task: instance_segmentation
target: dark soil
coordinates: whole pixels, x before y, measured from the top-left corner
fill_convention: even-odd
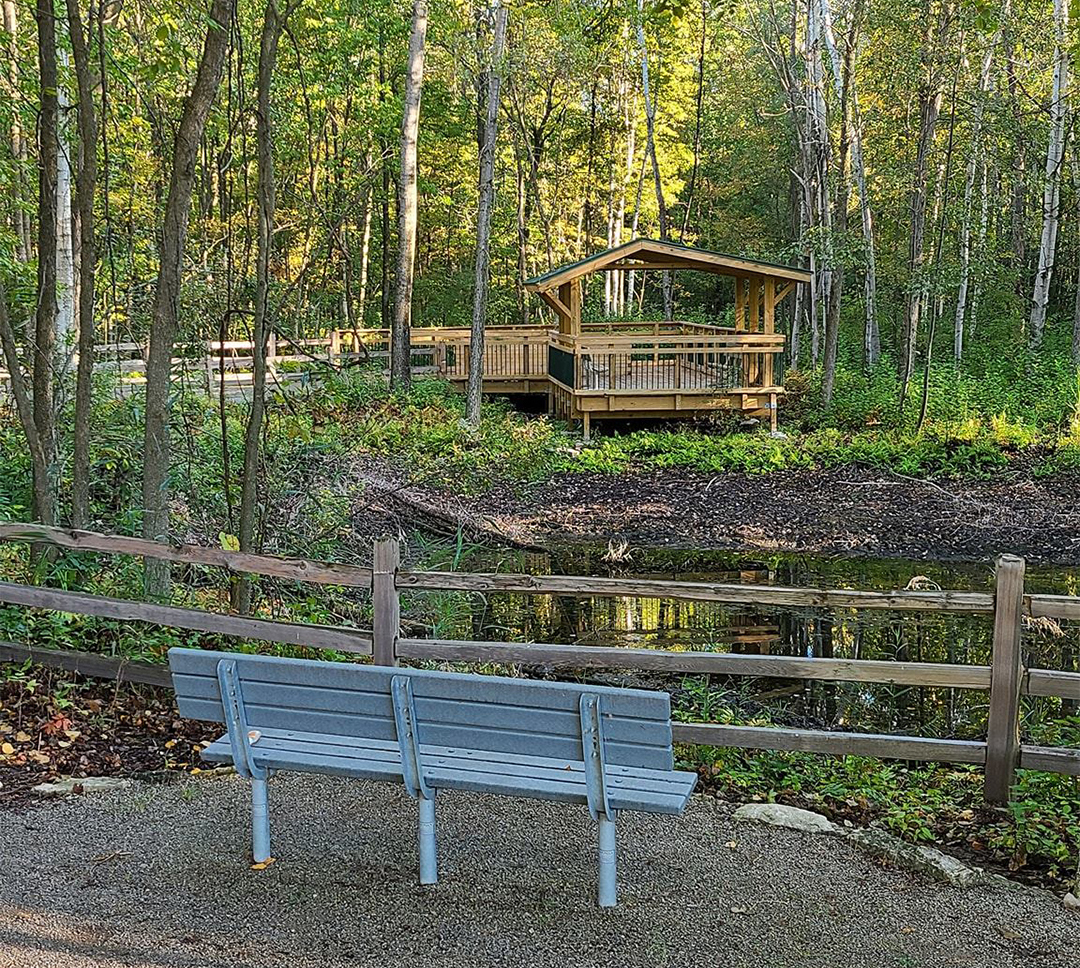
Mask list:
[[[179,719],[172,692],[162,688],[84,679],[63,671],[35,666],[26,672],[0,681],[0,807],[24,804],[32,799],[31,787],[61,776],[139,776],[167,770],[188,770],[198,766],[200,745],[217,737],[222,729],[215,724]]]
[[[949,560],[982,560],[1007,552],[1045,563],[1080,564],[1080,480],[1071,477],[1035,478],[1022,472],[974,482],[918,480],[883,471],[848,466],[836,469],[751,475],[736,473],[708,474],[680,471],[627,475],[566,474],[536,486],[501,485],[479,498],[453,498],[473,515],[499,526],[517,541],[606,541],[623,537],[633,544],[655,547],[835,554],[851,556]]]

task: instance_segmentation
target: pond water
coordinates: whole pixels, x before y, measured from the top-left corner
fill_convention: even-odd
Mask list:
[[[848,609],[768,608],[654,599],[489,594],[440,596],[429,605],[437,636],[469,639],[728,651],[739,653],[983,664],[990,662],[992,617],[910,612],[858,612]],[[625,559],[613,563],[608,547],[573,544],[541,553],[485,551],[468,559],[467,570],[581,575],[890,590],[910,585],[984,591],[992,589],[992,564],[747,554],[630,548]],[[736,711],[743,719],[757,715],[785,724],[969,738],[984,733],[988,697],[986,692],[920,687],[728,677],[680,677],[662,683],[676,693],[677,708],[694,718],[717,719]],[[1080,626],[1029,627],[1024,636],[1028,665],[1078,671]],[[1027,590],[1063,594],[1080,594],[1080,570],[1035,567],[1028,570]],[[1025,699],[1027,733],[1044,736],[1047,723],[1076,711],[1067,703],[1058,700]]]

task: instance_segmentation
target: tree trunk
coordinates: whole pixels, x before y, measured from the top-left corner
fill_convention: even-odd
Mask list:
[[[1054,65],[1050,111],[1051,124],[1046,160],[1042,210],[1043,219],[1037,272],[1035,278],[1029,324],[1029,341],[1032,350],[1038,350],[1042,345],[1054,267],[1060,218],[1060,188],[1066,136],[1067,106],[1071,50],[1068,39],[1068,25],[1069,9],[1068,0],[1054,0],[1055,42]]]
[[[260,444],[265,410],[267,337],[270,330],[270,266],[272,258],[276,197],[271,106],[271,91],[279,40],[290,8],[280,15],[275,0],[267,0],[261,34],[257,76],[256,140],[257,144],[258,184],[257,194],[258,218],[255,292],[254,297],[252,398],[246,426],[239,520],[239,547],[242,552],[256,551],[255,537],[260,463]],[[235,584],[234,607],[241,614],[247,614],[251,608],[252,586],[250,577],[245,576]]]
[[[641,59],[642,91],[646,116],[647,150],[650,159],[658,210],[659,231],[661,240],[668,241],[669,235],[668,214],[658,162],[655,139],[656,98],[650,91],[648,52],[643,21],[643,0],[638,0],[636,30]],[[663,270],[662,275],[663,309],[665,319],[671,320],[674,314],[672,276],[670,270]]]
[[[57,306],[57,177],[58,155],[58,75],[56,53],[55,14],[50,0],[37,0],[35,15],[37,23],[41,105],[38,128],[39,201],[37,303],[32,363],[34,423],[47,467],[47,486],[42,490],[34,488],[35,515],[41,522],[54,523],[56,510],[55,476],[54,362]]]
[[[393,321],[391,371],[391,383],[395,390],[408,390],[411,383],[411,315],[416,251],[418,206],[417,189],[417,144],[423,80],[428,9],[427,0],[414,0],[412,27],[409,50],[402,129],[397,221],[398,229],[398,254]]]
[[[494,173],[503,53],[507,26],[507,10],[500,0],[492,0],[491,9],[495,24],[487,75],[486,112],[480,156],[480,177],[477,225],[477,241],[475,263],[475,285],[470,343],[466,412],[468,422],[475,425],[479,424],[484,370],[484,343],[488,289],[490,282],[490,239],[491,219],[494,200]]]
[[[365,326],[369,279],[373,204],[373,190],[369,187],[364,194],[361,223],[362,227],[362,234],[360,264],[360,275],[357,302],[357,325],[361,329]]]
[[[975,184],[983,149],[983,119],[990,82],[994,54],[1001,35],[999,30],[994,36],[983,58],[980,73],[973,123],[972,142],[965,172],[965,184],[960,235],[960,276],[954,325],[953,357],[958,364],[962,360],[964,351],[966,318],[968,311],[971,274],[972,246],[971,242]]]
[[[61,83],[57,90],[57,126],[56,227],[57,292],[55,321],[56,357],[57,383],[63,389],[66,385],[69,365],[74,348],[75,334],[77,288],[75,272],[76,242],[73,231],[72,186],[72,168],[71,159],[73,142],[69,117],[72,106],[68,91]],[[68,66],[67,52],[61,49],[58,55],[66,73]]]
[[[0,350],[8,372],[12,395],[31,457],[32,487],[35,509],[42,524],[55,525],[54,506],[46,499],[51,493],[51,467],[35,419],[33,403],[25,379],[15,337],[8,314],[6,292],[0,278]]]
[[[860,217],[864,248],[864,297],[865,301],[863,349],[865,365],[869,368],[875,366],[880,357],[880,332],[877,320],[875,235],[862,146],[862,137],[855,80],[855,59],[864,6],[861,0],[853,7],[844,58],[841,58],[835,39],[830,0],[821,0],[823,33],[839,101],[847,103],[844,122],[850,146],[851,175],[859,200]]]
[[[80,148],[76,187],[80,226],[78,306],[78,352],[73,436],[74,446],[72,465],[72,525],[78,530],[89,526],[90,448],[95,329],[94,317],[96,245],[94,207],[97,178],[97,147],[98,127],[94,96],[94,78],[78,0],[67,0],[68,23],[78,87],[78,127]]]
[[[170,433],[171,361],[176,337],[183,254],[186,240],[198,150],[223,71],[235,9],[235,0],[213,0],[207,32],[194,85],[186,101],[174,142],[173,165],[163,223],[159,273],[154,298],[146,376],[142,531],[143,537],[157,541],[167,536],[169,530],[168,477],[170,458]],[[168,563],[146,560],[145,583],[148,596],[156,599],[167,595],[169,580]]]
[[[15,166],[13,181],[13,227],[16,237],[16,258],[22,263],[28,262],[31,257],[31,227],[29,215],[23,210],[21,203],[24,199],[24,170],[28,155],[26,139],[22,128],[18,106],[19,73],[17,54],[18,17],[15,0],[2,0],[2,13],[4,29],[8,36],[8,51],[9,57],[8,72],[5,79],[12,106],[12,116],[10,134],[11,151]]]

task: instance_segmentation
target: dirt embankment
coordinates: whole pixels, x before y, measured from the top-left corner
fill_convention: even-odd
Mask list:
[[[477,498],[417,488],[428,504],[444,509],[459,521],[476,521],[486,539],[499,532],[516,543],[537,545],[555,541],[605,541],[618,536],[638,545],[937,559],[984,559],[1008,552],[1050,564],[1080,564],[1080,480],[1073,478],[1034,478],[1024,473],[982,482],[924,481],[877,470],[851,467],[809,472],[781,472],[752,476],[732,472],[715,475],[677,471],[612,476],[568,474],[538,485],[504,484]],[[407,507],[383,508],[404,524]]]

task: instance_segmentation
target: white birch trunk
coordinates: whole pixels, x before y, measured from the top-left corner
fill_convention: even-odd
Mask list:
[[[70,119],[72,105],[67,90],[61,85],[57,93],[58,101],[57,212],[57,287],[55,325],[57,356],[57,377],[62,385],[72,362],[76,338],[75,308],[77,295],[76,287],[72,208],[71,126]],[[68,55],[61,47],[58,51],[58,60],[65,71],[68,66]]]
[[[965,327],[969,301],[972,250],[971,237],[975,183],[983,151],[983,119],[987,95],[990,89],[991,75],[994,54],[1001,35],[999,30],[994,36],[985,54],[982,62],[973,122],[972,145],[965,172],[965,185],[960,236],[960,255],[961,269],[954,326],[954,357],[957,362],[962,361],[965,342]]]
[[[1053,274],[1060,217],[1060,185],[1066,135],[1067,103],[1069,87],[1069,63],[1071,52],[1068,40],[1068,0],[1054,0],[1055,40],[1054,65],[1050,111],[1051,121],[1046,163],[1043,197],[1043,217],[1038,266],[1035,278],[1029,325],[1029,341],[1034,350],[1041,346],[1046,325],[1047,309]]]

